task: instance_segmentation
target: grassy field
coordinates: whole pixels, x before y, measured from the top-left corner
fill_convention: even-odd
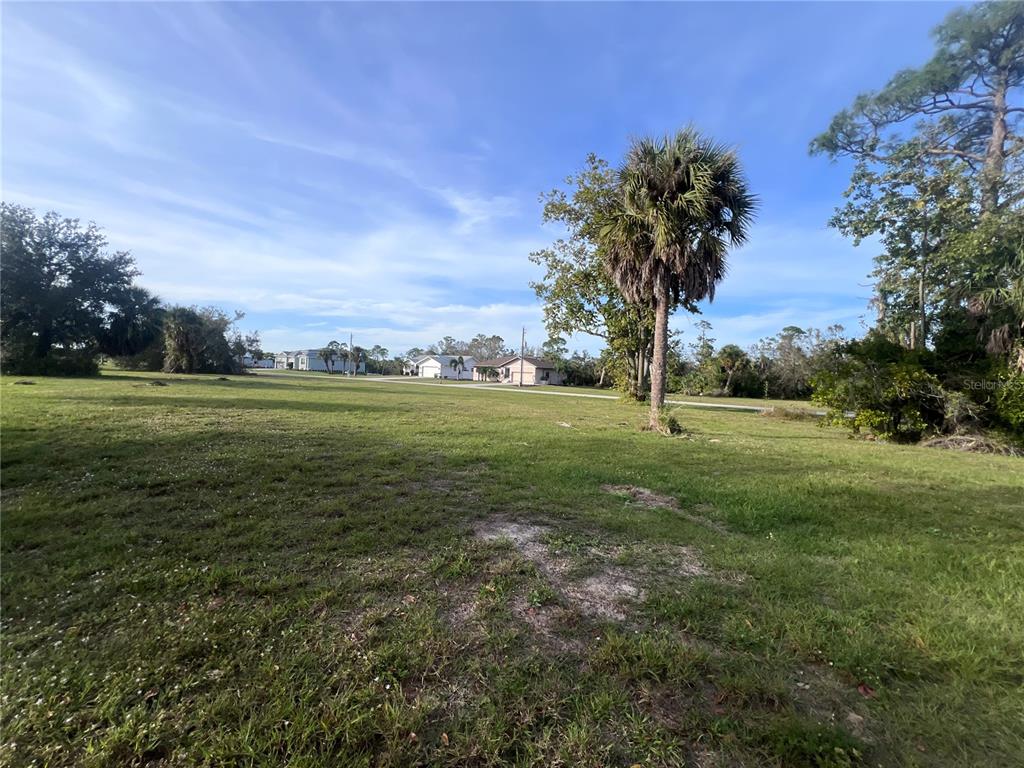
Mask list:
[[[808,400],[786,400],[763,398],[733,397],[720,397],[674,393],[670,393],[666,396],[671,400],[727,406],[753,406],[763,408],[773,408],[794,411],[817,411],[821,408],[813,404]],[[550,385],[543,385],[526,388],[530,390],[568,394],[598,395],[604,398],[619,398],[623,394],[614,389],[582,386]],[[512,389],[514,385],[507,385],[469,380],[437,379],[424,379],[398,376],[380,377],[372,375],[367,378],[372,381],[378,378],[384,378],[410,384],[451,385],[499,386]],[[329,378],[327,373],[312,371],[268,370],[259,372],[259,375],[275,377],[283,375],[293,377],[312,378],[310,377]]]
[[[1018,459],[853,441],[811,422],[724,411],[680,410],[687,435],[670,439],[639,431],[644,407],[611,401],[327,378],[106,375],[92,380],[38,379],[29,387],[2,378],[2,764],[11,766],[368,765],[1010,766],[1024,755],[1024,466]]]

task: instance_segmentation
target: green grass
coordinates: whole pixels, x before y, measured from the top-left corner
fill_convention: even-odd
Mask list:
[[[39,379],[30,387],[2,378],[2,764],[15,766],[231,765],[750,765],[1012,765],[1024,754],[1024,473],[1019,459],[861,442],[811,423],[723,411],[680,410],[687,435],[671,439],[640,431],[644,407],[611,401],[316,377],[181,377],[119,374],[84,380]],[[587,589],[602,578],[637,587],[615,619],[586,609]],[[646,506],[601,489],[604,484],[639,486],[671,498],[679,508]],[[542,526],[529,546],[474,534],[502,523]]]
[[[678,393],[668,393],[667,398],[671,400],[722,405],[754,406],[764,408],[770,407],[794,410],[819,410],[809,400],[785,400],[765,398],[731,397],[718,397],[699,395],[690,395]],[[616,390],[593,387],[575,386],[561,386],[543,385],[537,389],[582,394],[596,394],[612,396],[617,396],[621,394]]]

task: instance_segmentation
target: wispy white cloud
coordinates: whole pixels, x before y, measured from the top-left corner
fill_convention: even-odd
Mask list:
[[[497,219],[515,216],[520,210],[518,201],[512,196],[480,196],[445,187],[434,190],[439,197],[456,212],[459,218],[457,229],[460,233],[467,233],[477,226]]]
[[[169,301],[238,307],[266,329],[268,347],[312,345],[353,328],[388,345],[422,345],[444,335],[469,336],[481,331],[514,337],[525,324],[534,343],[542,341],[541,311],[527,285],[539,272],[525,256],[558,235],[541,224],[533,191],[554,183],[593,143],[621,149],[629,130],[661,130],[690,116],[676,104],[639,113],[628,100],[607,99],[624,85],[631,42],[620,35],[595,63],[603,92],[597,95],[591,73],[574,81],[571,72],[553,72],[551,85],[502,66],[504,51],[475,50],[479,71],[431,42],[415,7],[307,6],[163,4],[45,8],[5,5],[3,180],[5,199],[100,222],[114,248],[131,248],[144,274],[141,281]],[[747,343],[787,325],[826,325],[862,314],[873,245],[856,249],[782,199],[754,231],[749,245],[734,254],[717,302],[705,308],[720,340]],[[748,29],[736,39],[750,47],[717,74],[722,85],[702,105],[706,121],[738,125],[734,103],[758,72],[762,29]],[[664,54],[662,77],[679,79],[674,40]],[[746,101],[743,114],[764,112],[775,91]],[[537,13],[551,21],[571,11],[545,8]],[[278,24],[280,20],[317,20],[316,24]],[[569,109],[584,109],[586,119],[576,120]],[[492,26],[481,16],[477,34]],[[566,114],[551,114],[565,100]]]

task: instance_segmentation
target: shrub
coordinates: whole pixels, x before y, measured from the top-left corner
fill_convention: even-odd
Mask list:
[[[916,442],[927,432],[940,432],[946,425],[949,396],[937,378],[926,370],[913,354],[878,336],[870,335],[863,340],[848,344],[836,365],[814,376],[812,401],[827,408],[827,422],[849,427],[855,434],[865,430],[880,438],[897,442]],[[962,403],[957,399],[957,408],[962,410]]]
[[[659,413],[657,431],[664,435],[671,436],[683,434],[685,431],[674,413],[663,410]]]
[[[5,354],[2,364],[3,373],[24,375],[83,376],[97,375],[99,369],[96,350],[92,346],[79,349],[71,349],[51,348],[46,356],[40,357],[29,354],[14,354],[9,357]]]
[[[994,398],[993,408],[997,418],[1015,432],[1019,434],[1024,433],[1024,374],[1004,369],[997,377],[998,386]]]

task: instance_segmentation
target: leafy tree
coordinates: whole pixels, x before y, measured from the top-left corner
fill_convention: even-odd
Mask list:
[[[129,252],[107,253],[107,240],[95,223],[82,226],[77,219],[66,219],[51,211],[40,218],[30,208],[4,203],[0,204],[0,248],[3,254],[3,268],[0,274],[0,338],[3,370],[28,373],[87,373],[96,371],[95,357],[103,342],[109,342],[111,349],[128,340],[132,303],[143,299],[131,283],[138,274]],[[125,319],[111,328],[119,306],[127,311]]]
[[[228,337],[229,346],[233,355],[237,361],[240,369],[244,367],[244,359],[246,355],[250,356],[254,361],[262,358],[261,340],[258,332],[243,333],[234,329]]]
[[[1003,357],[1012,370],[1024,374],[1024,211],[1009,210],[984,218],[976,228],[960,235],[947,248],[949,259],[969,265],[959,284],[952,288],[953,297],[965,302],[968,313],[978,329],[979,340],[984,342],[987,353]]]
[[[231,318],[215,307],[172,307],[167,312],[164,324],[164,339],[165,343],[164,368],[165,372],[188,373],[240,373],[240,363],[233,353],[229,339],[229,333],[233,325],[244,316],[238,312]]]
[[[810,395],[814,376],[821,371],[832,367],[837,353],[843,342],[844,328],[839,324],[828,327],[824,332],[811,328],[805,330],[796,326],[788,326],[775,336],[761,340],[750,350],[751,370],[757,379],[750,394],[783,399],[805,398]]]
[[[723,387],[725,396],[733,396],[733,384],[738,375],[749,369],[750,365],[749,355],[736,345],[730,344],[722,347],[715,357],[716,363],[725,376]]]
[[[715,339],[709,335],[713,329],[711,323],[706,320],[701,319],[694,324],[698,331],[697,341],[690,345],[692,357],[698,367],[710,360],[714,353],[714,347]]]
[[[110,357],[122,368],[138,370],[160,370],[163,364],[163,346],[162,331],[165,311],[157,298],[141,287],[133,286],[123,292],[100,334],[99,345],[101,353]]]
[[[384,374],[384,363],[389,354],[388,350],[379,345],[374,345],[369,353],[370,358],[376,363],[377,369],[377,373]]]
[[[599,360],[584,351],[574,353],[561,361],[560,368],[564,375],[566,384],[582,386],[594,386],[600,384],[601,368]]]
[[[835,358],[845,365],[840,376],[833,365],[816,377],[815,397],[835,396],[842,374],[864,385],[847,387],[847,410],[877,414],[906,404],[906,394],[924,379],[906,367],[926,362],[926,400],[935,400],[933,385],[940,387],[948,409],[944,420],[960,423],[960,404],[980,412],[980,419],[1014,425],[998,397],[982,396],[969,385],[981,376],[987,382],[1024,373],[1024,132],[1024,3],[983,3],[953,12],[935,31],[936,52],[923,67],[898,73],[881,92],[859,96],[851,107],[835,117],[827,131],[812,142],[812,151],[856,159],[846,205],[838,210],[831,223],[856,240],[876,236],[885,250],[875,260],[877,336],[911,349],[906,359],[878,364],[869,355],[882,347],[877,339],[863,349],[849,347]],[[876,434],[898,434],[903,430],[892,421],[876,425]],[[928,429],[936,429],[934,420],[923,419]]]
[[[459,343],[453,336],[446,336],[429,348],[428,352],[439,354],[450,355],[459,353]]]
[[[1024,141],[1020,130],[1023,107],[1018,101],[1024,81],[1024,4],[1014,1],[982,3],[954,11],[934,31],[937,51],[923,67],[898,72],[880,92],[858,95],[852,106],[834,117],[828,130],[812,142],[812,149],[833,156],[851,156],[865,162],[884,162],[908,152],[919,160],[945,158],[957,161],[979,181],[982,211],[992,212],[1020,193],[1007,183],[1018,176]],[[916,120],[909,140],[906,125]]]
[[[541,356],[545,359],[557,363],[565,360],[569,354],[565,339],[557,336],[554,336],[545,341],[541,348]]]
[[[744,242],[756,206],[735,154],[689,128],[663,140],[641,139],[634,143],[619,178],[621,198],[601,232],[607,248],[606,267],[624,297],[634,304],[650,307],[656,313],[651,372],[651,427],[660,429],[666,382],[669,314],[678,305],[694,311],[696,302],[706,298],[713,299],[716,284],[724,277],[727,249]]]
[[[600,236],[602,223],[613,211],[617,198],[616,174],[605,161],[590,153],[583,170],[565,180],[570,191],[555,189],[540,196],[544,203],[543,222],[563,225],[567,235],[557,240],[549,247],[530,254],[530,260],[546,269],[544,277],[530,285],[544,305],[545,325],[552,336],[582,333],[603,339],[608,346],[603,369],[620,371],[615,378],[623,382],[628,393],[636,399],[644,399],[653,340],[654,316],[650,307],[627,302],[606,269],[606,252]]]
[[[510,351],[501,336],[497,335],[488,336],[484,334],[478,334],[462,347],[462,354],[466,354],[478,360],[499,358],[508,355]]]
[[[873,302],[877,311],[879,328],[894,340],[913,348],[925,348],[945,315],[952,288],[960,278],[963,261],[959,258],[951,258],[945,247],[960,234],[973,228],[977,219],[969,180],[950,159],[922,163],[911,150],[877,164],[857,163],[845,205],[837,210],[830,223],[858,245],[865,238],[877,236],[884,249],[875,259],[875,295]]]

